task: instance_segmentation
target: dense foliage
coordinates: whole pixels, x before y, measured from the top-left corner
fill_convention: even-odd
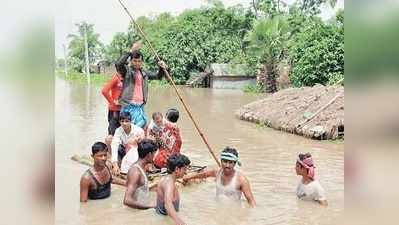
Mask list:
[[[245,35],[251,27],[253,15],[241,7],[226,8],[222,7],[211,7],[186,11],[174,18],[168,14],[162,14],[154,19],[139,17],[138,22],[157,51],[161,58],[165,60],[169,66],[174,79],[179,83],[184,83],[188,78],[191,71],[203,71],[211,63],[228,63],[233,61],[237,63],[243,63],[245,58],[243,50],[244,46],[243,39]],[[147,65],[154,65],[154,57],[148,45],[144,45],[142,50],[146,56],[145,60]],[[137,40],[138,34],[137,30],[131,25],[128,34],[134,38],[131,40]]]
[[[101,58],[103,51],[104,46],[99,40],[99,34],[95,33],[93,24],[87,24],[86,22],[82,22],[74,25],[78,26],[78,34],[69,34],[68,37],[71,40],[68,47],[68,61],[69,67],[76,71],[81,72],[84,67],[85,63],[85,32],[87,36],[89,63],[93,63],[97,60]]]
[[[303,29],[293,38],[291,47],[289,53],[292,65],[292,69],[290,77],[293,84],[298,87],[303,86],[311,86],[317,83],[324,84],[332,84],[344,77],[344,33],[343,24],[338,20],[329,24],[325,24],[319,20],[313,20],[306,23]]]
[[[339,12],[335,18],[326,22],[317,17],[322,5],[334,6],[337,0],[298,0],[289,5],[279,0],[253,0],[249,7],[245,8],[240,5],[227,8],[218,0],[208,0],[208,6],[198,9],[187,10],[180,14],[175,16],[168,13],[163,13],[156,16],[136,18],[137,22],[162,59],[168,64],[172,76],[177,83],[184,83],[193,72],[203,71],[212,63],[246,64],[250,66],[246,74],[257,74],[261,91],[275,91],[276,87],[275,82],[278,77],[281,64],[291,64],[291,71],[289,78],[295,86],[313,85],[317,83],[326,84],[331,84],[343,77],[344,55],[344,30],[343,26],[344,16],[343,11]],[[150,47],[143,39],[134,25],[130,23],[127,32],[116,33],[111,43],[101,50],[101,45],[98,41],[98,35],[94,33],[92,25],[88,25],[89,46],[91,63],[98,55],[110,65],[124,52],[129,50],[132,43],[141,39],[143,44],[142,51],[145,57],[145,66],[152,70],[156,69],[154,54],[150,51]],[[79,35],[74,35],[69,47],[70,52],[68,61],[75,69],[80,71],[83,64],[82,22],[79,26]]]

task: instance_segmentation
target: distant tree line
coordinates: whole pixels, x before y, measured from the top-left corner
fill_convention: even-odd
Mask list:
[[[226,7],[218,0],[208,0],[208,6],[197,9],[187,10],[175,17],[168,13],[163,13],[153,17],[138,17],[137,21],[159,54],[167,63],[171,70],[171,74],[176,82],[182,84],[188,79],[191,72],[202,71],[211,63],[221,63],[246,64],[250,65],[248,73],[258,75],[259,79],[260,91],[276,92],[276,79],[278,75],[279,66],[283,64],[290,65],[289,79],[294,86],[311,86],[317,83],[327,85],[335,82],[344,76],[344,10],[339,11],[336,16],[327,21],[322,21],[319,16],[321,7],[326,4],[333,8],[337,0],[297,0],[293,5],[288,5],[279,0],[253,0],[251,5],[246,8],[241,5]],[[84,33],[86,29],[89,48],[89,58],[91,63],[101,59],[111,66],[123,52],[128,51],[133,42],[141,39],[133,24],[129,24],[128,31],[116,33],[109,45],[103,45],[99,40],[99,35],[95,33],[93,24],[82,23],[77,24],[78,34],[69,35],[70,41],[68,48],[68,63],[70,68],[81,72],[84,64]],[[146,65],[153,65],[154,57],[149,50],[149,46],[144,43],[143,50]]]

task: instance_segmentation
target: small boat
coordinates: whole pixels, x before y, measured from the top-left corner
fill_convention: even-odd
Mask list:
[[[150,190],[155,190],[158,183],[161,177],[167,175],[167,171],[156,170],[158,171],[153,171],[147,172],[147,175],[150,183],[149,186]],[[94,163],[92,157],[88,155],[78,155],[76,154],[71,157],[72,160],[84,165],[92,167]],[[187,175],[191,175],[202,171],[208,166],[204,166],[190,165],[190,167],[187,171]],[[179,188],[181,186],[182,186],[183,182],[181,180],[177,180]],[[125,174],[124,176],[122,173],[119,177],[125,180],[127,179]]]

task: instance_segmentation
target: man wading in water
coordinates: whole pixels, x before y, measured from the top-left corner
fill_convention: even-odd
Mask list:
[[[156,213],[163,215],[167,215],[174,221],[176,225],[186,225],[186,223],[180,219],[177,213],[179,211],[180,201],[180,195],[176,185],[176,180],[183,177],[186,173],[187,169],[191,162],[185,155],[181,154],[177,154],[169,157],[167,163],[167,169],[168,175],[161,178],[157,190],[157,194]]]
[[[115,64],[117,72],[124,78],[123,83],[123,90],[118,102],[122,107],[121,112],[126,112],[130,114],[132,122],[136,125],[144,129],[147,123],[147,118],[144,111],[144,106],[148,99],[148,79],[160,79],[162,76],[164,71],[162,70],[167,68],[166,64],[162,61],[157,62],[160,67],[157,74],[153,74],[146,71],[142,70],[143,56],[138,49],[140,49],[140,44],[135,42],[132,46],[131,51],[124,54],[119,58]],[[127,65],[129,59],[130,61],[130,66]]]
[[[133,208],[142,209],[155,208],[155,203],[149,203],[149,185],[148,178],[145,172],[146,165],[152,163],[152,160],[157,149],[157,145],[153,140],[145,139],[138,143],[138,154],[139,158],[137,162],[131,166],[128,172],[127,177],[127,187],[124,198],[123,203],[128,206]]]
[[[255,200],[251,191],[250,184],[248,180],[242,173],[235,169],[235,165],[240,163],[238,157],[238,153],[236,149],[228,147],[226,147],[222,152],[220,156],[221,162],[221,168],[205,171],[204,172],[189,176],[183,178],[183,182],[186,183],[190,180],[194,179],[212,177],[216,177],[216,196],[217,200],[226,200],[241,201],[241,196],[243,193],[248,203],[252,207],[256,206]]]
[[[310,153],[304,154],[299,154],[298,158],[296,162],[296,174],[302,177],[298,184],[296,193],[298,198],[304,200],[311,200],[316,201],[320,204],[324,206],[328,205],[326,197],[325,192],[318,180],[315,179],[315,170],[314,172],[315,167],[313,163],[312,157]]]
[[[80,182],[80,202],[87,202],[88,199],[96,200],[97,199],[103,199],[109,197],[111,194],[111,183],[125,185],[125,182],[121,179],[117,177],[113,177],[109,168],[106,164],[107,158],[107,152],[108,152],[106,144],[101,142],[96,142],[92,147],[92,155],[94,163],[93,167],[87,170],[82,176]]]

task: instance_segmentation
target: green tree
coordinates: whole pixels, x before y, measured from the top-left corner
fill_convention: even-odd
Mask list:
[[[321,5],[326,3],[330,5],[333,9],[334,8],[337,2],[337,0],[297,0],[296,4],[297,4],[302,12],[303,13],[309,15],[316,15],[320,13],[321,12],[320,7]]]
[[[249,40],[250,44],[248,48],[249,54],[253,55],[257,58],[257,62],[261,64],[260,74],[258,76],[259,85],[267,92],[273,92],[277,91],[276,79],[278,74],[278,65],[284,57],[284,52],[286,48],[289,32],[289,27],[286,18],[282,16],[276,16],[273,18],[265,19],[257,21],[252,31],[248,33],[247,39]]]
[[[300,32],[306,22],[306,21],[311,20],[311,17],[304,14],[302,12],[296,3],[295,5],[290,6],[289,11],[287,16],[287,20],[290,28],[290,37],[296,36],[295,35],[299,32]]]
[[[89,63],[93,63],[102,56],[103,52],[103,44],[99,40],[99,34],[95,33],[93,24],[89,24],[85,22],[75,24],[78,29],[77,34],[69,34],[67,38],[71,40],[68,46],[68,63],[71,68],[75,70],[80,72],[84,68],[85,62],[85,44],[84,42],[85,32],[87,33],[87,37],[89,57]]]
[[[243,50],[245,45],[243,39],[247,31],[251,29],[254,15],[240,6],[227,8],[225,8],[216,1],[209,6],[200,9],[188,10],[175,17],[165,13],[153,18],[145,17],[139,17],[136,21],[140,26],[146,35],[148,39],[157,51],[162,59],[166,61],[171,70],[171,74],[177,83],[184,83],[188,78],[191,71],[202,71],[211,63],[227,63],[231,61],[240,62],[244,62]],[[155,69],[154,56],[145,41],[142,50],[144,56],[145,64],[151,67],[148,69]],[[141,38],[136,28],[131,24],[128,31],[128,36],[129,44]]]
[[[187,80],[190,71],[202,71],[211,63],[228,63],[231,61],[239,62],[241,60],[236,58],[242,56],[244,44],[243,39],[247,31],[251,29],[252,23],[251,15],[247,14],[243,8],[237,7],[228,8],[214,7],[197,10],[188,11],[179,16],[175,24],[163,37],[168,41],[165,46],[167,48],[161,48],[161,51],[169,61],[171,67],[181,80]]]
[[[262,12],[263,16],[268,18],[272,18],[275,16],[280,15],[283,13],[282,8],[283,7],[287,5],[282,1],[280,0],[257,0],[252,3],[257,7],[258,10]]]
[[[313,19],[312,21],[308,21],[300,32],[293,39],[289,52],[290,60],[292,65],[292,69],[290,77],[291,82],[296,86],[312,86],[317,83],[325,85],[327,84],[331,84],[340,79],[344,76],[344,30],[339,18],[335,23],[324,24],[320,19]],[[340,14],[342,21],[343,23],[343,14]]]
[[[136,21],[152,45],[153,45],[157,52],[159,52],[159,47],[164,46],[164,41],[162,36],[166,31],[170,29],[175,18],[168,13],[163,13],[152,19],[143,16],[138,18]],[[136,26],[132,23],[131,23],[128,30],[128,39],[130,43],[141,40],[144,44],[141,50],[143,53],[145,61],[147,65],[152,65],[151,69],[156,69],[154,61],[155,57],[146,42],[143,40],[141,35]]]
[[[206,3],[213,7],[223,8],[224,6],[223,2],[220,0],[204,0]]]
[[[132,43],[130,42],[127,34],[122,32],[117,32],[114,36],[111,42],[105,49],[105,59],[108,64],[111,64],[117,60],[124,52],[128,51],[131,46]]]

